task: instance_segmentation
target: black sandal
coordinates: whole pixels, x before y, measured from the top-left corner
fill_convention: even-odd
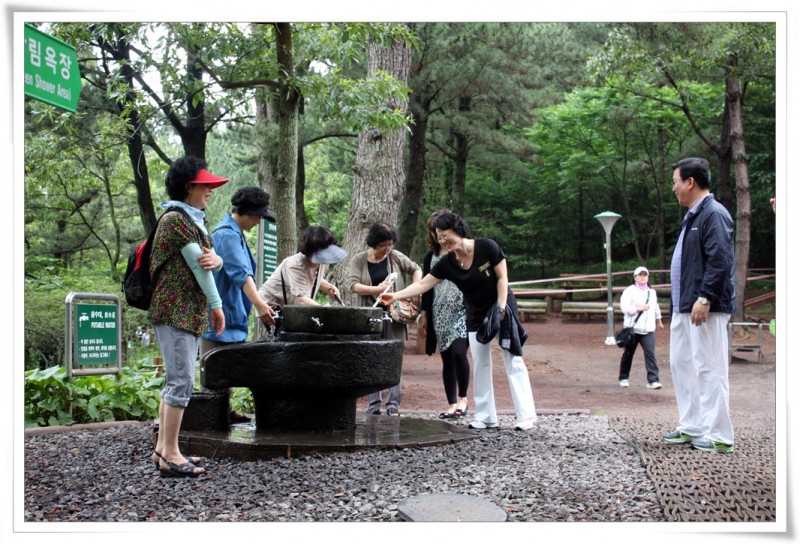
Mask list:
[[[200,466],[202,459],[199,457],[188,456],[187,460],[196,466]],[[151,456],[151,459],[155,463],[155,467],[158,471],[161,468],[158,460],[153,460]],[[155,451],[154,450],[154,455],[160,459],[165,459],[159,452]]]
[[[453,412],[450,412],[446,411],[439,414],[439,419],[454,419],[458,417],[459,417],[458,411],[457,410]]]
[[[194,469],[198,468],[196,465],[189,461],[179,465],[168,460],[161,455],[161,459],[168,465],[168,468],[163,468],[159,466],[160,475],[162,478],[169,477],[188,477],[195,478],[206,471],[195,472]]]
[[[466,407],[462,409],[458,409],[458,407],[455,411],[456,417],[461,417],[466,416],[468,411],[468,407]]]

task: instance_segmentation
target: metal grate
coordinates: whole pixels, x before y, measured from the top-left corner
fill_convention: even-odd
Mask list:
[[[615,418],[610,420],[611,427],[637,449],[649,478],[653,481],[667,521],[694,522],[718,521],[723,522],[776,522],[776,488],[775,429],[749,428],[738,429],[734,453],[728,454],[701,452],[686,444],[667,444],[660,436],[670,428],[660,424],[648,424],[641,421]]]

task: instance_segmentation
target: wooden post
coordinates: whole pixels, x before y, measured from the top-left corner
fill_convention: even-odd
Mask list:
[[[153,365],[155,369],[155,376],[158,377],[162,376],[164,372],[163,363],[163,356],[153,356]]]

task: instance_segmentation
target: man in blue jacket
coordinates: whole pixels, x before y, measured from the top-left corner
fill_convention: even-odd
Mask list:
[[[681,206],[689,208],[683,222],[671,264],[672,306],[670,353],[670,364],[679,414],[679,422],[675,431],[663,435],[666,441],[672,443],[689,443],[698,450],[714,452],[732,453],[734,449],[734,434],[729,410],[728,343],[727,324],[735,308],[733,223],[730,214],[710,193],[710,167],[707,160],[699,158],[686,158],[673,165],[673,190]]]

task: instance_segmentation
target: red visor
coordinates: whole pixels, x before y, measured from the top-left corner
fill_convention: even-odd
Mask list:
[[[200,169],[195,178],[188,183],[206,184],[210,189],[214,189],[230,181],[226,178],[225,178],[209,173],[204,169]]]

